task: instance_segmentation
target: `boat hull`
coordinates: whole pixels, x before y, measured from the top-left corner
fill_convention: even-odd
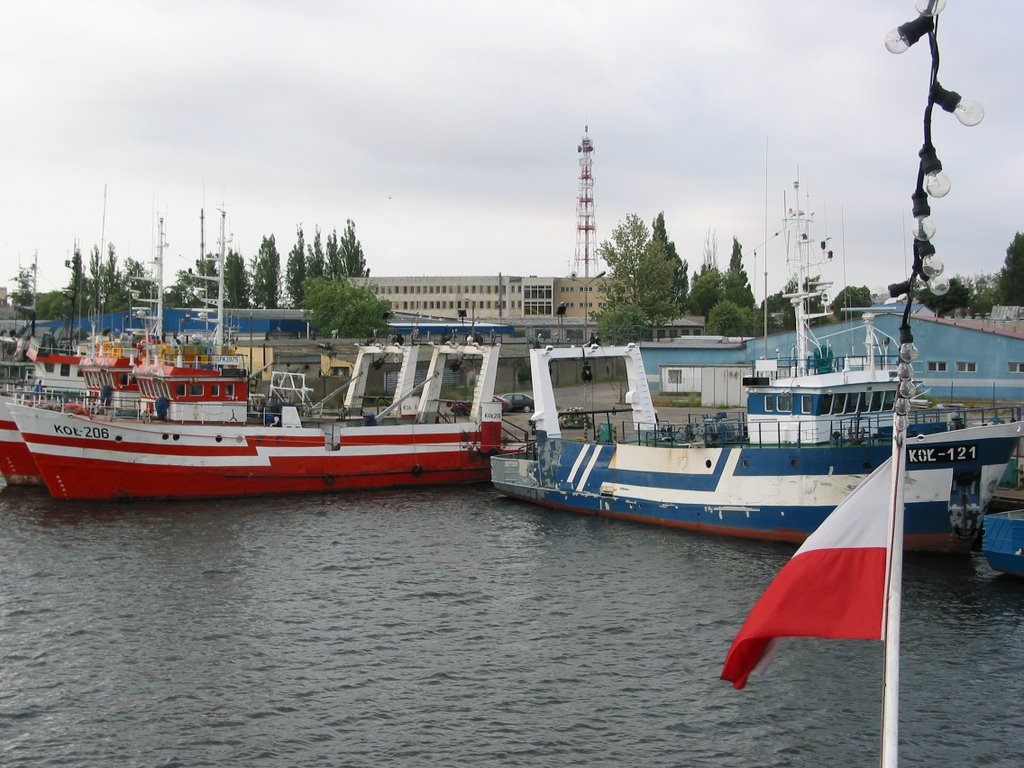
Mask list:
[[[51,495],[59,499],[179,499],[321,492],[484,482],[490,478],[489,458],[500,438],[500,422],[478,425],[444,424],[320,428],[213,424],[186,424],[104,419],[13,405],[12,413]]]
[[[989,564],[994,570],[1007,574],[1024,578],[1024,510],[1017,510],[986,515],[985,520],[985,531],[982,547],[983,554]]]
[[[554,509],[671,526],[707,533],[788,542],[802,542],[872,469],[888,458],[891,449],[884,445],[871,446],[690,447],[673,448],[549,439],[540,435],[536,459],[506,456],[492,458],[492,482],[502,494]],[[981,519],[1020,435],[1020,424],[1002,424],[912,439],[908,450],[925,451],[914,458],[950,457],[952,461],[917,461],[908,464],[905,489],[905,544],[908,549],[932,551],[967,551],[973,546],[981,525]],[[965,447],[962,460],[956,460],[956,446]]]
[[[0,397],[0,470],[7,485],[43,486],[43,480],[29,449],[15,423],[8,407],[9,397]]]

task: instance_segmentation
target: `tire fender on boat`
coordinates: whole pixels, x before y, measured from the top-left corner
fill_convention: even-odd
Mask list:
[[[411,472],[414,477],[420,477],[423,473],[423,469],[421,465],[415,464],[412,468]]]
[[[326,486],[331,486],[335,483],[336,479],[335,475],[331,474],[327,474],[322,478]]]

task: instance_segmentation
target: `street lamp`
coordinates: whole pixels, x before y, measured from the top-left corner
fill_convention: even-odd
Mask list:
[[[585,342],[589,339],[588,335],[589,313],[590,302],[589,301],[589,294],[593,283],[606,275],[606,271],[602,271],[590,279],[584,280],[584,331],[583,335]]]
[[[559,334],[558,338],[559,342],[564,342],[563,325],[564,316],[568,305],[562,301],[557,308],[556,313],[559,324]]]

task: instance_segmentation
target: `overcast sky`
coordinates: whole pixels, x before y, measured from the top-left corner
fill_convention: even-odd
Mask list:
[[[910,216],[930,64],[925,40],[899,57],[882,47],[886,31],[915,17],[912,0],[546,1],[257,1],[51,0],[0,4],[4,113],[0,126],[0,244],[5,282],[39,253],[41,291],[64,287],[69,276],[64,264],[77,239],[85,252],[104,238],[123,258],[151,259],[157,215],[167,220],[166,281],[199,255],[199,209],[207,208],[207,246],[215,249],[217,208],[226,208],[234,247],[251,259],[265,235],[274,234],[283,258],[294,244],[296,226],[342,231],[352,218],[372,275],[514,274],[563,275],[570,271],[576,247],[577,145],[586,123],[594,143],[594,192],[599,241],[631,212],[650,222],[661,210],[680,255],[699,267],[708,231],[717,236],[719,265],[727,265],[733,236],[740,240],[760,300],[767,253],[769,291],[778,290],[787,277],[781,237],[762,244],[782,223],[783,197],[800,174],[804,207],[815,212],[814,238],[833,237],[835,283],[880,287],[906,277]],[[1020,0],[951,0],[939,21],[942,85],[985,104],[986,120],[970,130],[937,109],[933,139],[953,186],[950,195],[932,203],[936,247],[950,275],[998,271],[1015,232],[1024,230],[1023,47],[1024,5]]]

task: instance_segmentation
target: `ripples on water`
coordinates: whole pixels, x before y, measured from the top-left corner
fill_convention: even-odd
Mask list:
[[[789,547],[704,537],[669,530],[541,511],[503,498],[486,486],[470,489],[140,506],[75,506],[11,488],[0,494],[0,766],[876,766],[882,645],[870,642],[794,640],[783,645],[768,675],[738,693],[718,678],[727,648],[750,606],[792,551]],[[1024,718],[1021,714],[1024,582],[994,577],[982,558],[916,558],[906,561],[901,765],[1020,766],[1024,760]]]

